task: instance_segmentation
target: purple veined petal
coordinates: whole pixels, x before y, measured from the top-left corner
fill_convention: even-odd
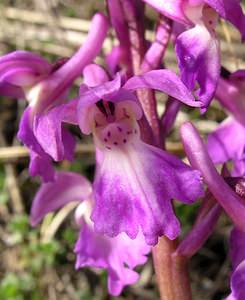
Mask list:
[[[26,67],[30,68],[35,72],[39,74],[49,74],[51,71],[51,64],[45,59],[38,55],[31,52],[20,50],[22,51],[15,51],[4,56],[0,57],[0,73],[8,67],[12,66],[14,67],[18,66],[19,67]]]
[[[198,84],[198,90],[195,91],[197,99],[204,105],[203,109],[207,108],[214,95],[220,73],[220,57],[219,44],[214,34],[209,31],[204,25],[196,25],[195,27],[184,32],[177,37],[175,50],[177,54],[179,67],[181,72],[181,77],[183,81],[189,89],[194,91],[196,84]]]
[[[199,101],[195,101],[195,100],[192,94],[177,75],[173,72],[169,70],[154,70],[139,76],[135,76],[129,79],[123,87],[124,89],[134,90],[140,88],[148,88],[158,90],[163,92],[169,95],[190,106],[195,107],[201,107],[203,104]]]
[[[44,216],[50,212],[52,212],[73,201],[77,201],[80,202],[91,198],[92,190],[90,182],[84,177],[78,174],[70,172],[60,172],[56,173],[56,177],[54,182],[47,183],[43,183],[37,193],[34,199],[31,210],[31,222],[32,226],[36,226]]]
[[[54,179],[54,170],[52,164],[51,158],[48,154],[44,152],[41,146],[38,142],[33,132],[33,129],[30,120],[30,115],[31,109],[29,106],[24,112],[21,119],[17,136],[24,144],[26,146],[30,149],[30,160],[29,171],[31,176],[41,176],[44,182],[51,181]]]
[[[173,211],[171,200],[173,198],[188,204],[193,203],[202,193],[200,175],[198,171],[194,171],[175,156],[139,141],[127,146],[125,150],[104,150],[103,160],[98,167],[94,184],[94,188],[95,206],[92,214],[92,218],[96,231],[107,235],[113,237],[122,232],[126,232],[129,237],[133,239],[137,236],[140,227],[149,245],[156,245],[159,236],[166,235],[169,239],[174,239],[178,236],[180,229],[179,223]]]
[[[54,181],[55,175],[55,171],[53,165],[52,166],[52,161],[50,157],[44,153],[41,155],[36,152],[32,151],[30,151],[30,155],[29,172],[30,176],[41,176],[44,183]]]
[[[84,80],[84,84],[90,87],[94,87],[109,81],[109,78],[105,70],[100,66],[96,64],[90,64],[85,67],[83,71]]]
[[[0,95],[12,98],[19,99],[24,99],[25,97],[25,96],[21,88],[17,87],[5,82],[0,82]]]
[[[87,266],[106,269],[108,272],[108,290],[111,295],[118,296],[121,292],[125,285],[133,284],[137,281],[139,276],[133,269],[137,266],[145,263],[147,259],[146,255],[150,252],[150,247],[146,245],[142,234],[140,233],[133,241],[123,233],[114,238],[110,238],[99,234],[94,231],[91,225],[84,223],[81,228],[79,237],[74,250],[77,256],[76,265],[76,269]]]
[[[78,124],[76,119],[77,113],[76,111],[77,107],[77,102],[78,101],[74,100],[68,103],[58,106],[52,109],[45,113],[39,115],[35,115],[34,120],[34,132],[35,136],[45,152],[49,154],[55,161],[59,161],[65,159],[72,160],[75,147],[75,139],[69,132],[62,124],[63,121],[74,124]]]
[[[208,136],[208,143],[207,145],[209,154],[212,159],[214,163],[223,163],[229,160],[233,160],[235,161],[244,159],[245,153],[245,127],[235,120],[235,119],[229,118],[224,121],[221,124],[215,131]]]
[[[198,169],[202,174],[204,182],[207,184],[210,191],[216,199],[233,221],[239,229],[245,231],[245,207],[241,200],[218,173],[215,168],[209,156],[206,148],[200,136],[195,128],[190,122],[187,122],[182,125],[181,130],[181,136],[182,142],[184,146],[186,154],[193,168]]]
[[[219,204],[216,204],[201,221],[190,230],[190,231],[180,243],[177,249],[174,254],[177,255],[189,257],[193,256],[203,245],[206,241],[210,235],[212,233],[222,211],[222,210]]]
[[[243,13],[241,5],[240,0],[232,0],[234,1],[226,0],[204,0],[207,4],[217,11],[221,17],[227,20],[233,24],[240,32],[243,40],[245,39],[245,16]]]
[[[39,80],[40,80],[40,76],[37,76],[37,75],[34,70],[30,69],[32,68],[22,67],[14,67],[9,70],[10,71],[5,72],[1,75],[0,76],[0,81],[2,82],[6,82],[13,85],[21,87],[30,86],[34,84]]]
[[[151,6],[164,15],[173,20],[182,23],[189,25],[190,23],[188,19],[185,15],[183,9],[184,1],[182,0],[174,0],[176,1],[170,0],[166,0],[162,1],[156,0],[142,0]]]

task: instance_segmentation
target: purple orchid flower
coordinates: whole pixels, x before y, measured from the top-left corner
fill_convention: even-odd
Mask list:
[[[216,37],[215,30],[219,14],[223,18],[229,21],[239,29],[244,40],[245,37],[245,17],[242,11],[239,1],[222,0],[218,1],[214,0],[181,0],[175,1],[169,0],[165,1],[149,0],[142,0],[152,6],[160,12],[175,21],[192,28],[179,35],[176,41],[176,50],[182,79],[187,86],[191,89],[204,105],[203,112],[207,108],[214,95],[219,77],[220,69],[220,58],[219,43]],[[195,89],[198,84],[198,90]]]
[[[234,166],[232,174],[234,176],[245,176],[245,100],[244,94],[245,90],[245,70],[240,70],[224,78],[220,78],[216,93],[216,97],[221,104],[231,113],[232,113],[234,118],[229,118],[221,123],[219,127],[212,133],[208,136],[208,150],[212,159],[215,164],[227,162],[228,160],[232,160]]]
[[[244,252],[245,246],[245,233],[236,228],[232,230],[230,241],[230,253],[232,261],[232,269],[233,269],[231,277],[231,289],[232,293],[225,299],[228,300],[243,300],[245,297],[245,287],[244,289],[245,283],[245,250]]]
[[[35,54],[25,51],[16,51],[0,58],[0,91],[2,95],[20,98],[25,98],[29,103],[21,121],[18,136],[21,141],[31,150],[30,175],[41,175],[44,181],[52,180],[54,176],[54,171],[51,164],[52,159],[59,161],[63,159],[67,159],[71,160],[74,152],[75,141],[73,137],[66,128],[58,128],[55,139],[52,142],[53,147],[42,148],[42,144],[38,139],[38,134],[37,130],[39,121],[43,113],[52,107],[65,102],[67,98],[69,89],[77,77],[81,75],[83,68],[93,60],[100,51],[108,29],[108,20],[101,14],[96,14],[93,18],[90,31],[84,45],[68,60],[59,61],[53,65],[49,64],[45,59]],[[47,128],[52,124],[46,124]],[[54,146],[55,143],[60,146]]]
[[[150,247],[145,242],[142,234],[139,234],[136,239],[132,240],[123,233],[114,238],[110,238],[105,236],[100,235],[94,231],[93,225],[90,216],[93,204],[92,195],[92,186],[86,178],[77,174],[69,172],[56,173],[56,178],[54,182],[47,183],[43,183],[36,195],[32,206],[31,215],[31,223],[35,225],[48,213],[56,210],[73,201],[78,201],[79,205],[76,210],[75,219],[80,228],[79,238],[76,243],[74,250],[77,256],[76,263],[76,269],[83,267],[93,267],[107,270],[109,275],[108,280],[108,289],[111,295],[117,296],[120,294],[125,285],[133,284],[137,282],[139,275],[133,270],[136,266],[144,264],[147,259],[146,255],[150,252]]]
[[[138,88],[155,88],[167,93],[185,103],[200,106],[200,102],[194,102],[192,94],[175,74],[168,70],[159,70],[148,72],[141,76],[132,77],[123,86],[119,73],[112,81],[108,81],[106,73],[98,65],[86,66],[85,81],[89,86],[85,84],[81,86],[79,99],[70,102],[47,112],[40,124],[44,124],[48,121],[57,126],[73,111],[74,115],[71,122],[77,122],[84,134],[93,133],[96,148],[100,155],[100,159],[97,164],[96,175],[94,183],[94,195],[95,203],[91,218],[96,232],[105,234],[110,237],[114,237],[123,232],[134,240],[141,230],[149,245],[156,245],[159,236],[165,235],[172,239],[178,236],[180,229],[180,225],[173,211],[171,199],[178,199],[184,203],[191,204],[202,194],[201,182],[199,172],[193,170],[176,157],[164,151],[143,142],[138,121],[142,116],[142,110],[133,91]],[[53,131],[49,131],[50,140],[52,141]],[[42,137],[42,125],[38,134]]]

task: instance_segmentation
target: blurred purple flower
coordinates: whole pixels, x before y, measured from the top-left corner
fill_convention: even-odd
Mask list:
[[[228,0],[191,0],[187,1],[183,0],[174,1],[170,0],[161,1],[153,0],[142,0],[152,6],[160,12],[175,21],[192,28],[179,35],[176,41],[176,51],[178,58],[181,75],[183,81],[195,94],[198,99],[204,104],[203,111],[207,108],[214,95],[219,77],[220,69],[220,58],[219,43],[216,37],[215,30],[219,14],[223,18],[229,21],[239,29],[244,40],[245,37],[245,18],[240,5],[239,0],[232,1]]]
[[[93,18],[90,31],[84,44],[69,60],[61,60],[53,65],[49,64],[44,58],[30,52],[24,51],[16,51],[0,58],[0,93],[7,96],[19,98],[25,98],[29,103],[21,121],[18,137],[31,151],[31,156],[30,171],[31,175],[41,175],[45,181],[53,179],[54,172],[51,163],[52,159],[58,161],[64,159],[72,159],[75,144],[75,140],[66,128],[58,128],[56,134],[55,140],[52,141],[53,147],[49,147],[43,148],[41,143],[38,139],[37,129],[39,120],[43,113],[59,104],[64,103],[67,99],[69,89],[77,77],[81,75],[83,68],[88,64],[96,57],[100,50],[108,29],[108,20],[101,14],[96,14]],[[53,124],[46,124],[47,129]]]
[[[119,295],[125,285],[133,284],[138,280],[139,276],[133,269],[137,266],[145,263],[147,259],[146,255],[150,252],[150,247],[145,242],[142,234],[139,234],[136,239],[132,240],[123,233],[114,238],[110,238],[100,235],[94,231],[92,222],[90,216],[93,204],[92,195],[92,187],[88,180],[77,174],[69,172],[61,172],[56,174],[55,182],[43,183],[36,195],[32,206],[31,215],[31,221],[32,225],[36,225],[47,213],[54,211],[73,201],[77,201],[80,203],[76,211],[75,218],[77,223],[80,227],[80,234],[74,250],[77,256],[76,265],[76,269],[83,267],[94,267],[107,270],[109,275],[108,282],[108,289],[111,294],[115,296]]]

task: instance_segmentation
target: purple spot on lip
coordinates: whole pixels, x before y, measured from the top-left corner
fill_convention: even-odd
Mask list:
[[[132,132],[133,131],[127,131],[127,135],[130,135]]]
[[[135,128],[134,133],[137,134],[137,130]]]
[[[111,136],[111,132],[109,130],[107,133],[108,138],[109,137]]]
[[[117,145],[118,145],[118,142],[115,142],[112,144]]]
[[[110,150],[111,150],[111,147],[107,146],[105,147]]]
[[[107,142],[108,141],[107,138],[104,138],[104,142]]]
[[[118,126],[117,128],[119,132],[122,132],[122,128]]]
[[[123,143],[126,143],[128,141],[125,139],[123,139]]]

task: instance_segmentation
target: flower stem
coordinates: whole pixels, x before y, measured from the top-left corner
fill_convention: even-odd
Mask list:
[[[154,265],[158,283],[160,295],[160,300],[191,300],[192,298],[187,265],[189,261],[184,257],[171,255],[175,252],[178,243],[177,240],[172,241],[163,236],[159,240],[158,244],[153,248],[153,257]]]

